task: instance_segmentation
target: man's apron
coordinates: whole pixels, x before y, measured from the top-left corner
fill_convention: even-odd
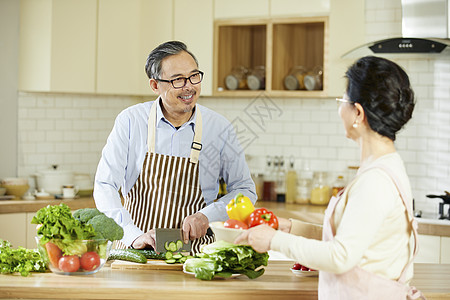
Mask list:
[[[135,225],[144,232],[157,228],[181,228],[184,218],[197,212],[206,206],[199,183],[199,168],[198,159],[201,148],[202,128],[202,119],[200,109],[196,108],[196,121],[194,138],[189,158],[158,154],[155,150],[156,120],[156,109],[160,102],[156,100],[151,107],[148,122],[148,151],[145,157],[141,173],[135,184],[125,198],[124,207],[128,210]],[[200,253],[200,246],[214,241],[214,236],[207,235],[192,241],[192,253]],[[124,244],[120,242],[117,248],[125,248]]]
[[[375,166],[370,168],[379,168],[386,172],[392,179],[396,186],[399,192],[407,212],[408,218],[413,229],[414,243],[413,257],[405,267],[397,281],[387,279],[367,271],[357,266],[345,273],[341,274],[335,274],[322,271],[319,272],[319,299],[343,299],[347,300],[374,299],[391,299],[395,300],[400,299],[415,299],[424,298],[421,292],[416,289],[405,284],[406,273],[418,251],[417,238],[417,221],[414,220],[410,207],[406,202],[406,195],[403,191],[400,183],[393,172],[383,166]],[[339,202],[343,191],[341,191],[337,197],[332,197],[328,206],[325,212],[322,241],[330,241],[334,239],[335,232],[333,217],[334,211],[338,202]],[[351,186],[355,181],[354,179],[347,188]]]

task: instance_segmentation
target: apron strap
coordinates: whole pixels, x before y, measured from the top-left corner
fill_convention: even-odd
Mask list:
[[[399,193],[407,212],[408,219],[411,225],[413,233],[414,239],[414,246],[412,259],[410,260],[404,268],[399,278],[399,282],[405,282],[406,272],[409,268],[417,254],[418,250],[418,222],[414,219],[412,209],[410,205],[406,201],[406,194],[402,186],[397,177],[390,169],[385,167],[386,166],[379,165],[372,167],[381,169],[389,175],[393,181]]]
[[[201,140],[202,138],[202,118],[200,110],[196,105],[196,119],[194,136],[193,141],[191,145],[190,158],[190,162],[194,164],[198,163],[200,152],[202,148]],[[148,136],[147,140],[148,144],[148,151],[151,153],[156,153],[155,147],[156,125],[157,105],[159,105],[160,98],[158,97],[151,106],[149,115],[148,120]]]

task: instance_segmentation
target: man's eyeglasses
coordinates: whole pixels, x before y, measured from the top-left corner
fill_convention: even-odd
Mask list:
[[[178,89],[185,87],[187,80],[189,80],[191,84],[196,85],[194,84],[198,84],[202,81],[204,73],[202,71],[198,71],[198,72],[186,78],[187,77],[179,77],[171,80],[155,79],[158,81],[163,82],[167,82],[172,84],[173,88]]]

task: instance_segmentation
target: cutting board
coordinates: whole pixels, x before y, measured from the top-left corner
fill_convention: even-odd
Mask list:
[[[152,270],[183,270],[183,264],[168,264],[163,260],[147,260],[147,264],[143,264],[126,261],[118,260],[116,260],[111,263],[111,268],[114,269],[129,269]]]

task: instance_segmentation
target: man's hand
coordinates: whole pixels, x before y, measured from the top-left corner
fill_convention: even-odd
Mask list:
[[[152,229],[146,233],[143,234],[134,240],[131,246],[135,249],[143,249],[147,247],[147,246],[151,246],[154,250],[156,248],[156,244],[155,239],[156,241],[155,232],[155,231],[156,230]]]
[[[209,227],[209,221],[207,217],[203,214],[199,212],[194,214],[186,217],[183,222],[182,226],[184,243],[186,243],[190,240],[193,240],[206,235],[207,230]]]

